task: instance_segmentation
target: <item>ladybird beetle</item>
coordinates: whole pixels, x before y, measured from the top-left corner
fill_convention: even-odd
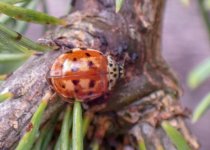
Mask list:
[[[123,70],[123,66],[115,61],[111,55],[104,55],[100,51],[91,49],[81,48],[75,48],[66,53],[62,54],[56,59],[48,73],[48,79],[53,89],[56,93],[70,102],[75,98],[82,101],[86,101],[93,100],[101,96],[111,90],[114,86],[119,78],[122,78],[124,73]]]

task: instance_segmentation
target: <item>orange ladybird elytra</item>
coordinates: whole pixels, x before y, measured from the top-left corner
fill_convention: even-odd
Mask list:
[[[123,65],[118,64],[112,57],[111,55],[106,55],[108,56],[103,55],[100,51],[91,49],[81,48],[75,48],[69,52],[62,54],[56,59],[48,73],[48,79],[53,89],[59,95],[66,99],[70,102],[75,98],[80,100],[85,101],[93,100],[101,96],[111,90],[116,83],[119,78],[123,77]]]

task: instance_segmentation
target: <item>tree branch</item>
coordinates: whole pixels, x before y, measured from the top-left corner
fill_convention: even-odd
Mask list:
[[[111,120],[117,118],[119,124],[122,119],[126,126],[119,127],[125,130],[124,135],[129,134],[127,132],[137,125],[143,130],[145,126],[152,128],[160,139],[167,139],[166,134],[159,128],[156,129],[156,125],[162,120],[173,119],[183,121],[183,117],[179,114],[177,118],[178,108],[174,111],[166,110],[166,106],[172,108],[179,98],[181,92],[176,78],[164,60],[161,55],[160,49],[162,14],[163,13],[164,1],[144,0],[126,0],[121,11],[117,14],[114,12],[115,0],[97,0],[82,1],[77,0],[75,6],[74,13],[68,15],[64,18],[68,20],[68,25],[64,27],[60,26],[52,29],[39,41],[43,44],[52,45],[55,47],[57,43],[66,47],[89,47],[94,49],[98,49],[104,53],[112,53],[119,61],[123,61],[123,56],[127,56],[125,68],[126,74],[125,79],[120,82],[112,92],[107,103],[95,106],[89,105],[91,108],[85,111],[100,111],[94,118],[95,125],[101,117],[107,116]],[[23,133],[32,115],[36,109],[42,97],[49,87],[45,79],[46,74],[49,68],[57,56],[69,49],[61,47],[43,55],[34,56],[8,78],[6,82],[2,84],[0,93],[6,90],[11,92],[15,95],[13,99],[4,102],[0,104],[0,149],[6,149],[11,147],[16,143]],[[63,106],[64,102],[53,102],[48,108],[48,112],[45,116],[43,122],[49,118],[54,112]],[[148,147],[151,140],[149,133],[142,131]],[[150,117],[163,114],[165,111],[170,117],[166,118],[160,117],[159,119]],[[141,113],[133,119],[132,107]],[[168,147],[163,142],[163,147],[168,148],[174,147],[171,142],[168,140]],[[193,145],[191,142],[192,149],[198,148],[196,140]],[[169,105],[163,105],[162,97],[167,97],[164,101]],[[193,139],[190,134],[187,134],[189,140]],[[131,115],[130,119],[126,117],[127,113]],[[134,59],[137,55],[139,59]],[[116,114],[114,118],[112,114]],[[162,91],[163,95],[160,94]]]

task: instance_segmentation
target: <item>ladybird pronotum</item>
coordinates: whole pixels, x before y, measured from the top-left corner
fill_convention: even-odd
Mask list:
[[[74,98],[78,99],[82,101],[86,101],[93,100],[101,96],[109,91],[113,88],[116,83],[118,79],[123,77],[123,66],[119,64],[113,59],[111,55],[107,56],[97,50],[82,48],[77,49],[73,49],[66,53],[60,55],[55,61],[49,71],[48,78],[50,82],[51,86],[56,93],[71,102]]]

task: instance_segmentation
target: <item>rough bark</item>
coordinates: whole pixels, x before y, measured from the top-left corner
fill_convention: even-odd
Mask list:
[[[159,148],[172,149],[176,149],[166,135],[159,125],[164,120],[168,120],[181,131],[193,149],[198,149],[197,141],[191,135],[185,125],[181,106],[178,101],[181,93],[176,77],[162,58],[160,48],[162,15],[165,1],[145,0],[126,0],[120,13],[116,14],[114,11],[114,0],[96,0],[80,1],[78,0],[75,5],[74,12],[63,18],[68,19],[68,25],[64,27],[56,27],[52,29],[40,40],[42,44],[53,45],[65,45],[65,47],[90,47],[94,49],[98,49],[104,53],[112,53],[120,61],[126,56],[125,72],[126,70],[125,78],[119,82],[115,89],[111,92],[107,102],[103,104],[90,106],[86,111],[92,112],[96,112],[92,126],[97,129],[94,137],[101,138],[101,143],[106,145],[107,137],[117,137],[119,134],[124,136],[129,135],[136,137],[136,140],[144,139],[147,147],[150,150]],[[20,68],[9,77],[6,82],[1,85],[0,92],[5,91],[11,91],[15,96],[11,99],[0,104],[0,149],[9,149],[18,141],[24,132],[31,117],[35,111],[42,97],[49,87],[45,78],[48,69],[58,55],[68,50],[67,48],[59,47],[57,49],[42,55],[32,57]],[[43,121],[47,120],[58,109],[64,107],[64,102],[56,101],[49,105]],[[108,120],[109,124],[112,124],[112,129],[108,129],[107,133],[111,133],[106,135],[96,132],[104,126],[100,124],[101,120]],[[134,59],[137,53],[139,59]],[[109,146],[105,148],[109,150]]]

